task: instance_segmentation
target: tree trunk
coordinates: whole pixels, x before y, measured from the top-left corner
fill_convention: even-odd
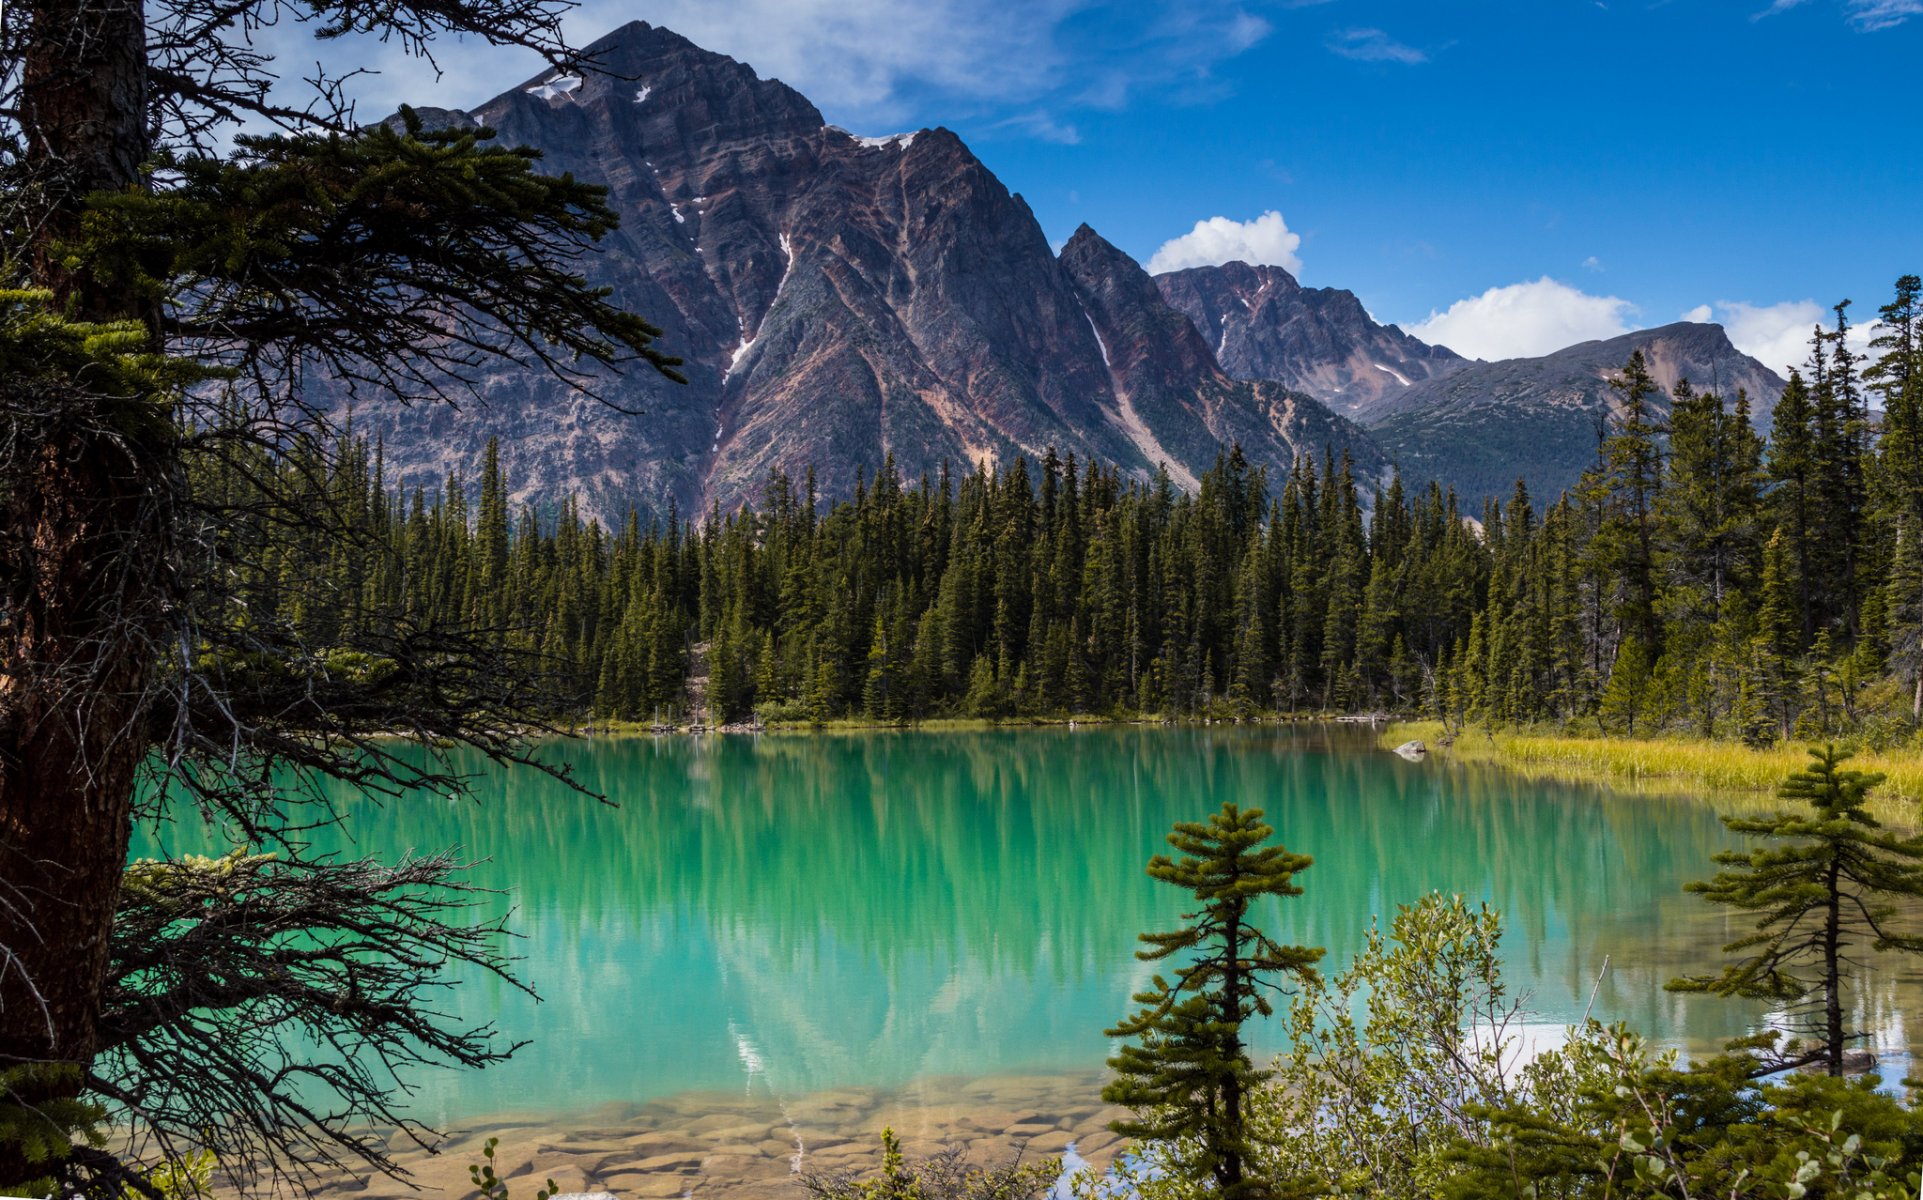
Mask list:
[[[68,428],[36,448],[28,476],[1,511],[0,578],[7,579],[0,622],[0,1067],[26,1063],[90,1064],[112,920],[127,851],[134,773],[148,745],[144,701],[161,607],[153,602],[166,539],[144,518],[160,507],[142,485],[147,474],[122,448],[93,432]],[[42,1175],[16,1156],[17,1147],[0,1142],[0,1187]],[[30,1084],[26,1101],[75,1092],[76,1080]]]
[[[1835,1078],[1843,1074],[1844,1031],[1841,1001],[1840,958],[1841,901],[1839,883],[1840,864],[1832,861],[1826,878],[1827,898],[1826,921],[1824,932],[1825,1033],[1829,1074]]]
[[[1240,1036],[1241,1002],[1245,986],[1239,967],[1242,913],[1240,905],[1226,924],[1225,955],[1227,966],[1223,980],[1223,1009],[1219,1018],[1229,1026],[1225,1055],[1230,1073],[1224,1081],[1223,1096],[1223,1123],[1230,1143],[1219,1148],[1218,1182],[1224,1195],[1233,1197],[1239,1193],[1244,1177],[1242,1150],[1243,1142],[1242,1091],[1240,1078],[1233,1065],[1244,1054]]]
[[[40,195],[33,244],[36,283],[54,288],[85,319],[121,319],[134,316],[124,295],[71,278],[54,253],[55,243],[78,231],[82,207],[89,194],[138,186],[142,164],[148,156],[146,39],[143,0],[34,0],[27,9],[27,38],[21,56],[20,123],[27,140],[27,160]]]
[[[96,1024],[110,931],[127,849],[134,774],[148,746],[145,695],[167,611],[167,491],[172,476],[164,446],[142,439],[166,437],[166,424],[138,397],[90,395],[52,381],[4,380],[11,447],[0,484],[0,1064],[89,1064],[96,1050]],[[77,234],[88,195],[137,186],[147,153],[145,27],[141,0],[34,0],[25,7],[18,118],[26,138],[34,210],[18,214],[31,230],[34,278],[81,320],[140,319],[125,295],[73,275],[63,263],[58,243]],[[75,1093],[78,1081],[37,1072],[14,1097],[29,1104]],[[46,1174],[13,1144],[0,1143],[0,1188]]]

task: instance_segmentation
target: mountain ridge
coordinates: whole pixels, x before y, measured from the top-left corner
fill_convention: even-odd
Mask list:
[[[1661,390],[1654,407],[1660,416],[1668,413],[1670,391],[1685,378],[1699,391],[1714,391],[1733,403],[1739,388],[1750,395],[1754,426],[1763,431],[1786,382],[1754,359],[1737,350],[1719,325],[1680,322],[1577,344],[1541,357],[1472,362],[1451,374],[1384,396],[1357,415],[1406,475],[1455,487],[1466,499],[1507,494],[1521,477],[1538,497],[1552,497],[1573,484],[1594,458],[1604,419],[1620,411],[1610,382],[1633,352],[1641,349]]]
[[[1190,318],[1199,331],[1215,331],[1215,354],[1223,369],[1238,379],[1269,379],[1312,396],[1343,415],[1354,416],[1379,397],[1459,369],[1470,362],[1446,347],[1428,345],[1394,325],[1376,322],[1352,292],[1331,288],[1305,288],[1282,266],[1231,261],[1217,266],[1189,268],[1155,276],[1165,300]]]
[[[814,471],[824,497],[846,496],[890,461],[907,477],[1059,451],[1147,480],[1163,467],[1187,488],[1233,443],[1278,480],[1301,455],[1348,454],[1362,480],[1384,478],[1395,460],[1411,478],[1455,484],[1467,498],[1507,490],[1517,473],[1560,487],[1593,455],[1593,421],[1609,409],[1603,381],[1618,362],[1570,368],[1575,347],[1538,359],[1481,364],[1374,320],[1353,292],[1303,286],[1285,268],[1236,262],[1155,275],[1085,225],[1056,253],[1024,198],[1007,188],[954,131],[941,127],[862,138],[831,124],[801,92],[668,30],[636,20],[588,46],[599,72],[541,72],[469,111],[419,109],[429,123],[487,124],[504,144],[528,144],[544,154],[543,169],[602,185],[622,224],[579,262],[584,274],[663,329],[659,347],[684,359],[685,386],[640,370],[602,381],[613,408],[545,374],[505,366],[478,379],[479,409],[356,410],[358,427],[381,438],[396,482],[434,486],[454,471],[471,480],[492,436],[519,499],[550,507],[573,495],[589,513],[729,510],[754,500],[771,470]],[[1764,414],[1782,382],[1726,344],[1673,355],[1682,368],[1718,364],[1752,384]],[[1506,448],[1525,451],[1514,464],[1489,460]]]
[[[1057,450],[1150,479],[1166,454],[1173,476],[1192,481],[1233,441],[1278,476],[1298,454],[1347,449],[1371,473],[1387,463],[1360,428],[1277,386],[1230,380],[1208,354],[1180,355],[1156,340],[1126,347],[1131,366],[1118,375],[1104,358],[1126,338],[1105,345],[1085,302],[1113,281],[1071,278],[1026,202],[1002,183],[953,131],[938,127],[882,138],[860,138],[832,125],[796,90],[647,22],[632,22],[588,47],[600,73],[542,72],[464,114],[508,143],[540,149],[545,170],[604,185],[622,224],[580,263],[587,276],[663,329],[659,347],[684,359],[685,387],[633,372],[605,384],[620,413],[547,378],[503,368],[480,381],[484,409],[457,422],[444,414],[357,414],[381,438],[403,483],[437,480],[453,468],[469,473],[492,435],[521,499],[577,494],[590,511],[730,509],[755,498],[771,469],[816,470],[824,496],[846,495],[890,459],[907,476]],[[1116,322],[1169,323],[1172,314],[1139,266],[1117,252],[1111,266],[1131,272]]]

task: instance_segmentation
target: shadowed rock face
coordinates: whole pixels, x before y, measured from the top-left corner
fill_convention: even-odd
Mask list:
[[[1104,363],[1110,375],[1114,405],[1112,415],[1147,460],[1168,464],[1170,474],[1183,486],[1194,487],[1195,464],[1208,465],[1219,447],[1240,443],[1253,461],[1273,466],[1286,465],[1302,454],[1349,453],[1363,479],[1380,478],[1387,462],[1362,429],[1310,398],[1274,382],[1236,380],[1223,370],[1192,320],[1166,302],[1154,279],[1125,254],[1083,224],[1064,248],[1060,260],[1099,338]]]
[[[584,273],[663,329],[662,349],[686,359],[687,387],[635,370],[601,386],[623,413],[534,372],[504,368],[480,381],[485,407],[456,415],[420,409],[356,414],[385,439],[388,461],[405,483],[432,482],[454,467],[470,474],[489,435],[501,437],[504,463],[522,498],[550,506],[572,492],[597,513],[727,510],[756,497],[770,469],[816,470],[823,495],[843,495],[890,459],[907,476],[1054,448],[1148,476],[1163,456],[1177,479],[1194,478],[1237,436],[1253,460],[1279,475],[1298,450],[1350,447],[1369,471],[1382,462],[1359,429],[1279,386],[1231,380],[1187,321],[1166,306],[1142,269],[1111,247],[1073,269],[1055,257],[1031,212],[946,129],[868,140],[831,127],[800,93],[668,31],[633,22],[590,47],[604,71],[577,77],[542,73],[469,113],[508,143],[540,148],[546,170],[606,185],[622,226],[580,263]],[[1124,370],[1105,364],[1102,336],[1128,358]]]
[[[1188,317],[1211,344],[1220,366],[1235,379],[1274,381],[1315,398],[1342,415],[1351,415],[1412,385],[1458,372],[1469,362],[1445,347],[1427,345],[1393,325],[1381,325],[1371,318],[1353,293],[1338,289],[1304,288],[1282,267],[1237,262],[1160,274],[1155,280],[1165,301]]]
[[[1508,496],[1518,478],[1525,479],[1533,495],[1548,500],[1572,485],[1595,459],[1603,420],[1620,412],[1620,396],[1609,383],[1636,349],[1643,350],[1651,373],[1664,391],[1656,399],[1656,410],[1667,415],[1670,389],[1685,378],[1698,391],[1714,391],[1733,404],[1739,390],[1748,393],[1755,427],[1764,430],[1786,381],[1732,346],[1720,325],[1679,323],[1606,340],[1583,343],[1540,358],[1472,363],[1447,376],[1397,391],[1364,408],[1358,416],[1411,480],[1438,479],[1474,503],[1489,495]]]

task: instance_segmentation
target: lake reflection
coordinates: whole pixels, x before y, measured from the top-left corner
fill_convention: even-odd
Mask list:
[[[1142,873],[1173,820],[1201,818],[1227,800],[1264,808],[1289,848],[1315,856],[1302,897],[1273,903],[1264,917],[1281,940],[1327,946],[1334,966],[1358,949],[1369,921],[1430,889],[1461,892],[1505,911],[1508,978],[1550,1025],[1580,1018],[1594,991],[1595,1014],[1674,1040],[1710,1040],[1739,1034],[1759,1009],[1662,993],[1662,980],[1705,963],[1734,927],[1680,890],[1730,841],[1706,806],[1526,781],[1496,770],[1398,760],[1348,731],[1266,727],[635,738],[557,745],[553,752],[620,807],[599,806],[528,770],[490,777],[474,805],[425,801],[354,810],[334,850],[383,857],[453,845],[480,859],[474,880],[512,897],[525,974],[545,997],[540,1005],[485,979],[453,989],[443,1006],[534,1043],[511,1063],[478,1075],[442,1074],[420,1079],[419,1114],[443,1122],[507,1109],[564,1112],[706,1088],[791,1096],[842,1085],[892,1085],[927,1076],[1090,1069],[1108,1053],[1102,1029],[1123,1014],[1148,973],[1132,956],[1136,933],[1176,922],[1183,898]],[[185,822],[152,833],[134,851],[209,849],[218,839]],[[1888,986],[1864,1002],[1888,1008]]]

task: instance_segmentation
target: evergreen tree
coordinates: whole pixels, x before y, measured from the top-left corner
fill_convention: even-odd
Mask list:
[[[498,762],[527,761],[525,738],[555,711],[549,673],[466,619],[426,626],[358,610],[377,538],[357,462],[346,463],[345,492],[321,489],[338,431],[325,400],[298,385],[325,376],[387,403],[460,401],[495,363],[533,364],[590,393],[600,369],[627,363],[679,374],[652,343],[660,332],[576,274],[581,254],[618,224],[601,187],[537,173],[538,153],[494,145],[490,129],[428,129],[416,114],[362,126],[333,78],[304,95],[251,33],[288,15],[324,36],[363,32],[419,56],[443,33],[535,51],[557,68],[586,69],[559,37],[561,4],[318,0],[292,12],[272,0],[51,0],[0,7],[3,278],[0,282],[0,766],[0,941],[0,1064],[50,1064],[42,1085],[9,1084],[16,1102],[64,1110],[93,1082],[130,829],[150,796],[185,795],[296,861],[316,779],[389,795],[462,792],[469,775],[444,750],[462,744]],[[337,1154],[389,1168],[387,1141],[358,1131],[396,1123],[378,1094],[312,1098],[296,1120],[283,1103],[292,1081],[333,1071],[258,1071],[253,1095],[227,1096],[246,1121],[149,1130],[135,1145],[178,1139],[236,1158],[279,1152],[311,1164]],[[78,1146],[60,1164],[58,1186],[121,1197],[139,1167]],[[437,614],[462,613],[470,565],[447,556],[443,546],[417,545]],[[153,1120],[151,1087],[194,1088],[196,1079],[141,1080],[135,1074],[108,1081],[122,1110]],[[371,1001],[418,1036],[395,1061],[416,1061],[450,1017]],[[44,1176],[14,1139],[0,1135],[0,1192]],[[445,956],[409,948],[416,998]],[[352,864],[307,862],[309,871],[263,876],[263,892]],[[391,733],[410,733],[429,750],[415,757],[383,748]],[[468,1063],[500,1056],[478,1033],[455,1054]]]
[[[1268,1182],[1248,1174],[1251,1152],[1245,1103],[1251,1088],[1267,1075],[1253,1065],[1242,1031],[1245,1021],[1274,1011],[1267,996],[1288,978],[1312,978],[1321,949],[1280,945],[1253,924],[1251,908],[1260,897],[1301,895],[1293,879],[1314,860],[1265,843],[1274,832],[1257,808],[1244,810],[1231,803],[1204,823],[1178,822],[1167,840],[1183,857],[1153,856],[1148,865],[1149,876],[1192,893],[1200,907],[1184,915],[1185,926],[1168,933],[1143,933],[1139,960],[1154,962],[1180,957],[1173,981],[1156,974],[1151,987],[1133,998],[1142,1009],[1107,1032],[1111,1037],[1139,1039],[1139,1045],[1124,1045],[1109,1062],[1118,1077],[1103,1089],[1104,1100],[1134,1108],[1136,1117],[1111,1126],[1121,1135],[1193,1147],[1177,1165],[1187,1177],[1208,1182],[1226,1200],[1251,1200],[1271,1194]]]
[[[1847,1044],[1861,1035],[1845,1025],[1843,988],[1854,949],[1866,943],[1873,950],[1923,951],[1923,938],[1902,931],[1896,901],[1923,899],[1923,838],[1886,832],[1864,807],[1869,791],[1883,781],[1883,775],[1840,769],[1850,756],[1832,746],[1811,751],[1812,765],[1787,777],[1777,793],[1784,800],[1809,806],[1759,817],[1724,816],[1730,830],[1772,839],[1773,844],[1747,851],[1718,853],[1715,860],[1727,868],[1708,881],[1689,884],[1689,891],[1715,903],[1761,914],[1754,933],[1730,943],[1724,950],[1742,956],[1717,975],[1688,977],[1670,982],[1670,990],[1772,999],[1790,1005],[1799,1027],[1817,1035],[1822,1048],[1808,1059],[1825,1063],[1831,1076],[1842,1075]]]
[[[1795,616],[1800,650],[1814,634],[1816,619],[1811,585],[1822,554],[1815,546],[1820,534],[1818,475],[1810,392],[1800,371],[1792,370],[1786,387],[1773,412],[1767,459],[1773,523],[1786,542],[1785,577],[1795,596]]]

